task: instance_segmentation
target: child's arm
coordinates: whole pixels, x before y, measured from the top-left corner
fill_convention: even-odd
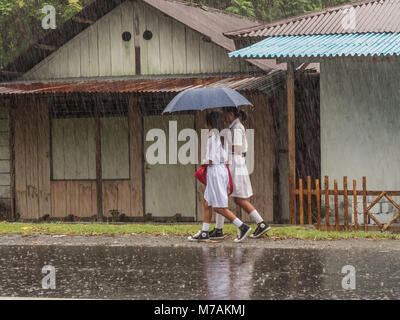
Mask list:
[[[209,137],[207,141],[207,146],[206,157],[202,162],[202,166],[208,166],[212,165],[212,159],[211,161],[213,154],[213,146],[212,137]]]
[[[243,149],[242,144],[243,146],[242,136],[243,138],[242,131],[239,129],[233,129],[233,140],[232,149],[232,153],[239,154],[241,154]]]
[[[208,166],[212,165],[212,161],[210,160],[208,160],[204,159],[201,164],[201,166]]]

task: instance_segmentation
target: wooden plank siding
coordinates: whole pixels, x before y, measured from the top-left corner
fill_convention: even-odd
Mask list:
[[[48,106],[45,100],[29,100],[18,100],[15,112],[15,176],[16,202],[16,210],[21,218],[33,219],[37,219],[46,214],[50,214],[50,164]]]
[[[10,142],[14,131],[14,125],[13,121],[14,117],[12,116],[9,101],[3,100],[0,104],[0,210],[5,212],[0,212],[4,217],[6,212],[11,218],[13,211],[13,203],[12,199],[13,195],[13,187],[11,178],[13,175],[13,154]]]
[[[148,5],[140,1],[126,1],[104,16],[72,39],[42,61],[25,74],[24,78],[28,80],[59,79],[64,78],[135,75],[135,48],[140,48],[140,67],[142,75],[159,74],[189,74],[239,72],[246,72],[250,70],[247,62],[242,62],[238,59],[229,59],[227,50],[211,42],[199,33]],[[131,40],[127,42],[122,40],[122,34],[126,31],[130,32],[132,36]],[[153,35],[151,40],[144,40],[143,33],[149,29]]]
[[[246,110],[248,114],[248,119],[244,124],[246,128],[254,129],[254,170],[250,177],[253,189],[253,197],[250,198],[250,201],[255,207],[266,222],[273,222],[274,192],[274,170],[276,165],[275,158],[275,141],[277,141],[275,134],[272,111],[272,105],[267,96],[260,94],[247,95],[248,99],[254,104],[254,108]],[[243,217],[246,221],[250,221],[247,214],[243,212]]]
[[[71,171],[77,173],[76,179],[51,180],[50,146],[52,141],[48,105],[45,100],[19,99],[15,107],[15,178],[16,200],[16,210],[21,219],[36,220],[48,214],[55,218],[64,218],[70,215],[82,218],[95,216],[97,211],[96,194],[96,180],[79,179],[81,172],[88,172],[88,162],[78,157],[74,157],[65,161],[71,168],[67,167],[59,172]],[[117,210],[129,217],[138,217],[143,216],[143,165],[142,116],[140,110],[133,98],[129,103],[129,139],[124,141],[131,144],[122,146],[128,153],[124,156],[130,159],[130,169],[119,164],[119,158],[114,155],[108,161],[116,161],[117,167],[121,167],[122,173],[128,179],[122,180],[103,181],[102,185],[103,193],[103,216],[109,216],[109,210]],[[79,150],[88,146],[84,143],[80,148],[79,138],[84,141],[83,137],[75,137],[73,135],[71,143],[76,144]],[[113,130],[116,123],[121,124],[120,118],[111,118],[114,122]],[[63,134],[62,130],[53,130],[53,134]],[[65,155],[60,152],[59,159],[64,159]],[[125,118],[124,125],[128,123]],[[83,125],[77,121],[78,125]],[[53,153],[53,157],[58,155]]]
[[[50,120],[49,106],[45,99],[37,100],[25,98],[18,100],[15,106],[15,174],[16,210],[21,218],[35,220],[47,214],[56,218],[63,218],[72,215],[83,218],[96,216],[97,209],[96,196],[96,180],[92,179],[84,179],[82,174],[91,172],[89,161],[77,155],[66,158],[63,152],[54,153],[52,149],[58,150],[54,143],[55,139],[54,135],[66,134],[56,126],[51,126],[51,122],[59,119]],[[123,171],[129,170],[127,179],[102,180],[102,198],[103,214],[106,218],[111,210],[117,210],[129,217],[143,217],[144,213],[144,167],[143,115],[136,96],[129,97],[127,118],[121,123],[120,118],[111,118],[116,122],[111,128],[112,132],[129,124],[128,141],[123,142],[121,136],[117,139],[122,141],[124,149],[130,153],[125,156],[116,149],[104,149],[105,163],[113,163]],[[254,171],[251,175],[254,195],[249,199],[267,222],[273,222],[275,153],[275,143],[276,139],[272,114],[272,104],[266,95],[252,94],[246,96],[256,107],[247,109],[249,118],[244,124],[247,129],[254,129]],[[51,180],[51,156],[57,158],[64,159],[64,167],[59,169],[52,168],[54,177],[54,169],[64,174],[62,180]],[[196,188],[197,198],[197,221],[203,220],[203,206],[204,186],[197,182]],[[73,140],[65,142],[64,137],[61,141],[75,145],[81,151],[90,146],[84,140],[90,133],[83,135],[67,134]],[[201,129],[205,128],[205,112],[195,112],[195,127],[200,137]],[[76,124],[67,132],[77,132],[76,128],[88,125],[80,122],[83,118],[78,118]],[[129,155],[130,167],[124,167],[119,161]],[[75,179],[65,177],[65,172],[76,172]],[[236,213],[238,213],[235,203],[230,199],[229,206]],[[246,221],[250,221],[249,217],[244,211],[241,217]],[[201,142],[199,144],[199,157],[202,158]],[[112,171],[109,175],[120,174]],[[115,157],[117,153],[120,157]]]

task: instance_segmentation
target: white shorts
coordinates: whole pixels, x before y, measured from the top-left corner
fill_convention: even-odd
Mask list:
[[[220,164],[218,165],[214,165],[208,166],[207,171],[207,183],[204,195],[204,199],[208,202],[209,207],[220,208],[228,208],[228,200],[229,178],[228,171],[225,164]]]

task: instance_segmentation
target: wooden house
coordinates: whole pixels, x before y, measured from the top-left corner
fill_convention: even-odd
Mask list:
[[[254,103],[247,126],[255,129],[255,170],[251,178],[255,192],[252,200],[267,222],[274,222],[274,207],[279,189],[278,155],[280,151],[276,142],[278,115],[274,110],[284,103],[284,92],[279,90],[284,82],[284,66],[264,60],[233,60],[228,57],[228,52],[235,50],[234,41],[225,36],[223,32],[257,26],[258,22],[199,5],[169,0],[96,0],[81,12],[56,29],[47,32],[40,41],[34,43],[1,71],[0,98],[0,197],[4,206],[10,209],[8,218],[31,220],[50,218],[87,220],[108,218],[112,212],[120,212],[126,221],[141,221],[147,218],[163,221],[173,218],[182,221],[202,220],[203,187],[197,184],[193,176],[196,165],[151,165],[146,162],[145,155],[147,146],[146,135],[151,128],[162,128],[168,131],[168,120],[178,120],[178,128],[192,128],[199,132],[204,126],[204,112],[190,113],[161,117],[161,111],[178,92],[189,88],[207,86],[226,86],[239,90]]]

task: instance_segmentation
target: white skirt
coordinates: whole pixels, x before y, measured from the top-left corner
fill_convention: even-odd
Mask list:
[[[229,178],[228,171],[225,164],[214,165],[208,166],[207,171],[207,183],[204,195],[204,199],[208,202],[208,205],[214,208],[228,208],[228,200]]]
[[[245,199],[249,198],[253,195],[253,191],[247,167],[245,162],[245,158],[240,155],[234,155],[231,162],[230,167],[231,174],[233,183],[233,192],[230,197],[233,197]]]

